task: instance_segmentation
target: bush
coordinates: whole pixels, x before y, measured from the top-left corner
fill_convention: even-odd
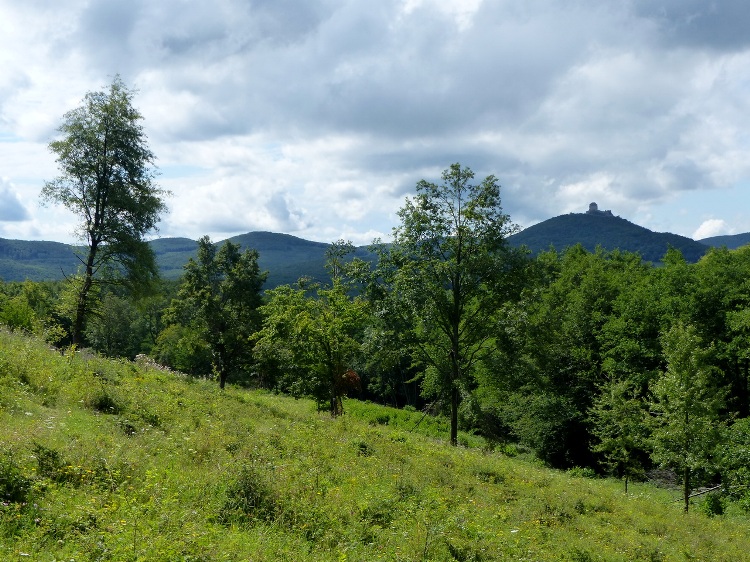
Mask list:
[[[109,393],[103,390],[97,393],[86,402],[93,409],[101,413],[117,415],[121,413],[123,409],[116,399]]]
[[[255,467],[245,465],[239,475],[228,487],[226,493],[226,498],[219,515],[219,522],[228,525],[234,523],[238,524],[249,523],[256,521],[272,521],[278,513],[278,500],[276,494],[265,478]]]
[[[570,476],[580,478],[596,478],[597,476],[595,470],[589,467],[581,467],[577,466],[569,469],[567,472]]]
[[[724,512],[724,499],[721,494],[713,493],[709,493],[699,505],[699,509],[705,514],[711,517],[718,515],[722,515]]]
[[[32,481],[24,475],[23,471],[15,462],[10,452],[4,452],[0,457],[0,498],[3,502],[18,503],[27,502],[31,489]]]

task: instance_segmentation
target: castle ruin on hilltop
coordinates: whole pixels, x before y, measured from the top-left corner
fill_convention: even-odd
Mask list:
[[[584,214],[603,216],[613,217],[614,216],[611,210],[607,210],[603,211],[599,210],[596,202],[590,203],[588,211]]]

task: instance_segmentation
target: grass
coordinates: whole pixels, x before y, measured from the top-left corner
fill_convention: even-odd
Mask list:
[[[315,410],[314,402],[233,388],[220,392],[215,383],[79,353],[63,355],[32,339],[0,331],[0,559],[57,561],[386,560],[498,560],[603,561],[742,560],[750,549],[746,517],[738,513],[710,518],[698,512],[684,515],[674,493],[642,484],[633,486],[627,497],[620,482],[549,470],[535,463],[471,447],[450,448],[444,441],[445,421],[352,400],[345,402],[347,414],[335,420]],[[466,435],[462,439],[471,446],[477,438]]]

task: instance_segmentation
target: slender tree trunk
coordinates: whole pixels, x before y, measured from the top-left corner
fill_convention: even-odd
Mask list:
[[[335,387],[332,383],[330,391],[330,412],[332,417],[337,417],[337,399]]]
[[[83,333],[85,326],[86,317],[88,313],[88,299],[89,293],[93,284],[93,275],[95,259],[98,245],[96,243],[92,243],[89,249],[83,283],[78,293],[76,311],[71,334],[72,344],[79,348],[83,341]]]
[[[683,476],[683,484],[684,506],[684,511],[686,514],[689,510],[690,486],[690,469],[685,466]]]
[[[220,342],[217,346],[218,353],[219,357],[219,364],[217,369],[219,377],[219,385],[222,390],[225,388],[226,381],[228,377],[227,366],[227,357],[226,346],[224,342]]]
[[[458,387],[455,383],[451,391],[451,417],[450,440],[451,445],[455,446],[459,443],[457,442],[458,420],[459,391]]]
[[[451,350],[450,354],[451,366],[451,431],[450,442],[452,446],[457,446],[458,418],[458,410],[460,398],[459,389],[459,383],[461,374],[460,369],[460,334],[461,312],[461,278],[458,274],[453,280],[452,297],[451,326],[452,330],[451,337]],[[460,245],[457,259],[458,263],[461,263]]]

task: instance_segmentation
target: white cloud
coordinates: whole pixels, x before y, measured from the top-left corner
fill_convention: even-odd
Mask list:
[[[750,205],[748,190],[733,189],[750,181],[750,40],[740,32],[750,14],[741,0],[712,3],[685,1],[607,3],[585,0],[562,4],[553,0],[493,1],[384,0],[370,3],[327,0],[219,0],[211,5],[177,0],[64,0],[56,2],[0,0],[0,143],[0,175],[8,177],[31,220],[9,226],[14,234],[50,238],[72,230],[73,218],[31,205],[44,181],[57,175],[47,147],[64,112],[76,106],[88,91],[104,88],[116,72],[140,90],[134,101],[145,117],[144,126],[165,173],[160,182],[175,193],[161,228],[162,235],[220,238],[256,229],[282,230],[315,240],[364,239],[373,233],[390,233],[403,198],[420,178],[439,179],[440,171],[458,160],[481,176],[494,173],[502,184],[504,210],[524,226],[562,213],[585,210],[592,200],[626,218],[642,218],[646,227],[685,232],[706,216],[727,216],[716,205],[732,190],[736,206]],[[663,211],[685,193],[702,194],[704,201],[699,217]]]
[[[692,237],[695,241],[714,236],[732,234],[726,222],[721,219],[710,219],[704,221],[693,234]]]

